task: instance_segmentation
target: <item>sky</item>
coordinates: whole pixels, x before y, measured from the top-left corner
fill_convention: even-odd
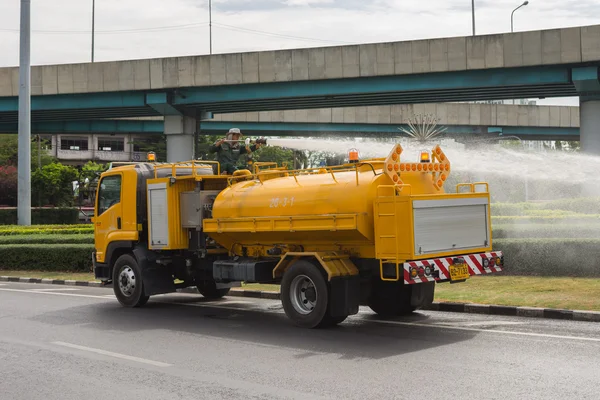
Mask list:
[[[212,0],[213,38],[213,53],[224,53],[395,41],[471,35],[471,0]],[[105,61],[209,54],[208,0],[95,0],[95,61]],[[89,62],[91,54],[92,0],[32,0],[31,11],[32,38],[31,59],[33,65]],[[600,24],[600,0],[532,0],[514,14],[515,31],[523,31]],[[0,0],[0,67],[18,65],[20,0]],[[511,30],[511,11],[523,2],[519,0],[475,0],[477,34],[505,33]],[[574,99],[547,99],[537,104],[573,104]]]

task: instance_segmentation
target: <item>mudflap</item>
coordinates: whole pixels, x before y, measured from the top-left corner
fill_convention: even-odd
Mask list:
[[[142,273],[145,295],[150,296],[160,294],[171,293],[176,291],[175,284],[172,275],[166,266],[161,264],[156,263],[157,258],[156,254],[141,246],[137,246],[132,249]]]
[[[357,314],[359,310],[360,296],[360,277],[356,275],[354,276],[333,277],[330,282],[329,308],[329,312],[332,317],[339,317]]]
[[[111,281],[112,277],[112,268],[108,264],[102,263],[98,263],[96,260],[96,252],[92,252],[92,262],[94,274],[95,279],[100,280],[103,282]]]
[[[425,283],[410,285],[411,291],[411,306],[420,308],[421,307],[427,306],[432,304],[434,299],[434,294],[436,282],[429,282]]]

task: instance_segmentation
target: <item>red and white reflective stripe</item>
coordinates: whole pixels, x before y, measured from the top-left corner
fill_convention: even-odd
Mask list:
[[[502,266],[490,265],[484,268],[483,263],[484,258],[489,259],[491,258],[502,257],[502,252],[491,252],[489,253],[471,254],[452,257],[413,261],[407,262],[403,264],[404,272],[404,280],[405,284],[413,284],[437,281],[450,279],[449,268],[453,263],[453,259],[459,257],[464,259],[468,267],[470,275],[479,275],[492,273],[502,271]],[[428,266],[430,269],[430,274],[418,274],[416,278],[411,278],[411,269],[415,269],[419,270],[422,268],[424,272]]]

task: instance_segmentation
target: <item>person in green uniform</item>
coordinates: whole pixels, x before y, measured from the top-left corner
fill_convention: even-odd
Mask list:
[[[257,150],[262,144],[266,144],[266,139],[259,139],[253,144],[248,143],[243,143],[241,139],[242,134],[238,128],[231,128],[227,134],[226,138],[219,140],[212,145],[209,150],[210,153],[217,153],[217,161],[219,162],[222,174],[227,174],[231,175],[238,170],[236,165],[240,156]]]

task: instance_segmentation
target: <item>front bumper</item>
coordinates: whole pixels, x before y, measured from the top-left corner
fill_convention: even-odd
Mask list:
[[[467,266],[470,276],[488,274],[496,272],[501,272],[504,268],[504,256],[500,250],[495,252],[463,255],[444,258],[439,258],[424,260],[410,261],[403,264],[404,284],[414,284],[438,281],[450,281],[451,279],[449,271],[451,266],[462,259]],[[500,264],[492,263],[489,261],[500,258]],[[488,261],[487,266],[485,261],[487,258]]]

